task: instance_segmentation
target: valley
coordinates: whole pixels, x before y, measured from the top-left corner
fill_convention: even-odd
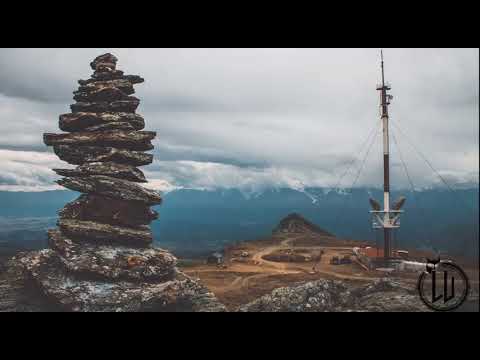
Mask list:
[[[262,296],[269,293],[275,289],[301,283],[319,280],[340,280],[353,286],[371,283],[377,280],[388,278],[400,281],[406,286],[414,290],[418,279],[418,273],[406,273],[387,274],[381,271],[367,269],[353,255],[353,247],[364,247],[370,245],[365,242],[341,239],[331,235],[325,235],[322,231],[294,226],[289,230],[286,222],[286,228],[274,232],[271,237],[258,240],[245,242],[225,247],[222,262],[209,264],[203,259],[181,261],[180,268],[191,277],[197,279],[211,290],[228,309],[233,310]],[[467,272],[475,290],[478,294],[478,271],[468,263]],[[424,259],[434,254],[428,252],[415,250],[409,250],[410,256],[416,259]],[[341,264],[331,264],[334,258],[342,259],[346,258],[351,261]],[[302,222],[301,217],[294,222]]]
[[[411,293],[410,298],[413,303],[392,305],[393,311],[400,306],[414,306],[418,300],[416,288],[419,273],[397,273],[387,274],[381,271],[369,270],[353,256],[353,248],[371,246],[371,242],[342,239],[326,231],[297,214],[292,214],[282,219],[274,228],[271,235],[255,240],[226,244],[222,251],[213,253],[218,257],[204,255],[185,256],[179,255],[179,269],[208,288],[229,311],[234,311],[276,291],[281,288],[289,289],[319,281],[337,280],[349,289],[366,288],[384,280],[398,282]],[[20,308],[35,311],[46,309],[43,300],[7,284],[15,284],[6,271],[6,260],[20,251],[26,250],[12,244],[8,246],[0,244],[0,289],[5,301],[0,306],[0,311]],[[462,258],[454,258],[468,273],[474,295],[479,293],[478,267],[470,260]],[[379,291],[370,311],[378,311],[378,306],[389,307],[386,297],[401,294],[393,288],[393,293]],[[421,260],[433,256],[432,252],[408,249],[410,258]],[[469,305],[478,311],[478,307],[473,299]],[[334,258],[341,262],[334,264]]]

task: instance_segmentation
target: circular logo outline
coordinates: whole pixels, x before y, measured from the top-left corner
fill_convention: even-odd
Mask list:
[[[470,285],[469,278],[461,267],[454,263],[450,261],[443,261],[443,260],[436,263],[428,263],[427,266],[427,270],[422,272],[419,277],[417,285],[417,289],[419,293],[421,299],[424,304],[429,308],[435,311],[442,312],[446,312],[455,310],[459,307],[466,301],[468,296],[470,292]],[[423,284],[427,276],[431,275],[432,269],[436,271],[437,264],[441,264],[442,266],[451,267],[460,274],[463,279],[465,284],[465,288],[460,299],[453,305],[445,308],[441,308],[433,306],[431,301],[427,300],[424,294]],[[431,266],[430,269],[428,267]]]

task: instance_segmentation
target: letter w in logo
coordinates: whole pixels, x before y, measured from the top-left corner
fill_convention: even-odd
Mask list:
[[[443,294],[437,296],[436,291],[436,271],[434,268],[431,272],[432,278],[432,303],[434,303],[443,298],[445,303],[454,298],[455,296],[455,284],[454,286],[455,280],[453,276],[452,275],[451,282],[451,294],[449,297],[448,292],[448,271],[443,271]]]

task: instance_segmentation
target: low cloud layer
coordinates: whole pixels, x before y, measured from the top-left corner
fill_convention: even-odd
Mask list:
[[[52,189],[55,177],[50,168],[64,165],[42,144],[42,132],[58,132],[58,115],[69,111],[73,91],[78,87],[76,80],[90,77],[89,62],[97,55],[108,51],[117,55],[120,69],[145,77],[147,83],[136,86],[137,96],[143,101],[138,111],[145,116],[148,129],[157,131],[155,163],[145,169],[153,187],[169,190],[178,187],[206,188],[235,187],[254,191],[265,187],[335,186],[341,178],[340,186],[377,186],[382,182],[380,121],[378,115],[378,93],[374,90],[379,78],[379,55],[377,49],[0,49],[0,120],[4,125],[0,134],[0,190]],[[386,49],[386,78],[392,83],[394,99],[391,107],[392,129],[416,187],[437,185],[438,179],[412,147],[409,141],[428,158],[443,176],[453,183],[478,183],[478,69],[479,49]],[[395,187],[408,187],[398,148],[392,138],[392,182]],[[368,147],[362,145],[373,129],[379,131],[362,171],[358,171]],[[352,160],[355,165],[342,177]]]
[[[0,191],[40,191],[60,189],[61,188],[53,183],[57,177],[50,167],[63,167],[62,162],[56,158],[55,154],[27,151],[20,151],[4,150],[0,149],[0,166],[1,170],[0,177]]]

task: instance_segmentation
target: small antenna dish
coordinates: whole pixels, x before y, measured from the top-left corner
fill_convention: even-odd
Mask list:
[[[381,209],[381,206],[379,202],[376,200],[372,198],[370,198],[369,201],[371,206],[373,210],[378,211],[382,210]]]
[[[404,205],[406,201],[406,197],[402,196],[394,203],[393,207],[393,210],[400,210]]]

